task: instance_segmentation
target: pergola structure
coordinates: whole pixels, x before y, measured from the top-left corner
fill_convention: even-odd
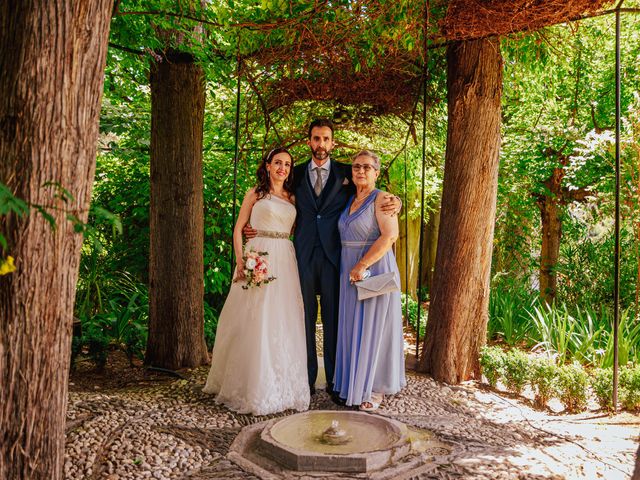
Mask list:
[[[241,82],[244,78],[251,83],[255,92],[259,94],[250,72],[251,68],[276,69],[282,74],[263,83],[265,92],[260,99],[265,114],[283,106],[302,101],[333,101],[340,105],[360,107],[364,119],[383,115],[413,113],[410,128],[415,128],[413,124],[417,103],[422,101],[422,174],[421,225],[424,225],[424,180],[426,161],[426,114],[432,99],[428,93],[428,52],[432,49],[451,46],[456,43],[537,30],[546,26],[609,14],[616,15],[616,76],[615,235],[614,290],[614,354],[613,403],[617,405],[618,381],[619,270],[620,258],[620,208],[619,201],[620,179],[620,15],[624,12],[638,13],[638,9],[623,9],[623,0],[610,9],[613,0],[453,0],[449,2],[427,2],[413,12],[412,20],[407,21],[407,33],[422,40],[421,48],[412,49],[398,48],[396,38],[385,39],[384,54],[374,63],[361,62],[354,69],[354,46],[349,44],[349,36],[342,25],[329,25],[320,33],[305,26],[295,25],[298,41],[278,48],[266,48],[245,59],[238,55],[234,171],[234,204],[233,219],[235,223],[239,123]],[[384,18],[385,8],[373,1],[362,15],[372,18]],[[420,347],[420,308],[418,308],[416,355],[418,359]],[[422,252],[423,232],[421,227],[419,252]],[[422,277],[418,274],[419,304]],[[440,12],[440,17],[432,20],[432,11]],[[419,254],[419,272],[423,256]]]

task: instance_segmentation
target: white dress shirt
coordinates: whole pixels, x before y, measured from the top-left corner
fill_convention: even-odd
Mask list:
[[[331,161],[329,158],[320,168],[320,172],[322,176],[322,184],[323,190],[326,185],[330,172],[330,165]],[[317,172],[316,172],[315,168],[319,166],[312,160],[311,161],[308,168],[309,172],[309,179],[313,190],[314,184],[315,186]]]

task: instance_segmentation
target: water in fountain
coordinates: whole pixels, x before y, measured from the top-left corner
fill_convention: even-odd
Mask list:
[[[325,454],[346,454],[379,450],[389,447],[400,439],[400,433],[379,417],[352,412],[315,411],[286,418],[273,425],[270,431],[271,436],[279,443],[301,450]],[[322,441],[322,435],[338,416],[340,427],[350,437],[350,441],[340,444],[333,444]]]

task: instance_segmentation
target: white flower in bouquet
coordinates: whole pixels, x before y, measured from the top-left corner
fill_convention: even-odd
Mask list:
[[[253,250],[245,251],[243,258],[244,262],[244,272],[246,279],[246,284],[241,287],[245,289],[256,286],[260,286],[276,279],[274,276],[269,276],[268,268],[269,264],[267,258],[269,252],[257,252]]]

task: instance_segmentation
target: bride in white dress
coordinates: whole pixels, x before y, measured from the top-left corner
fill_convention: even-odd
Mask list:
[[[219,318],[210,371],[203,392],[216,394],[216,400],[237,412],[265,415],[289,409],[301,411],[308,409],[310,398],[306,367],[306,351],[303,306],[294,247],[289,238],[296,215],[291,188],[293,171],[292,158],[286,149],[274,149],[266,156],[258,170],[258,185],[247,193],[243,201],[233,233],[234,249],[237,261],[235,278]],[[242,239],[242,228],[249,222],[259,233],[248,241],[245,248],[268,253],[269,275],[276,278],[269,283],[244,289],[245,284]]]

